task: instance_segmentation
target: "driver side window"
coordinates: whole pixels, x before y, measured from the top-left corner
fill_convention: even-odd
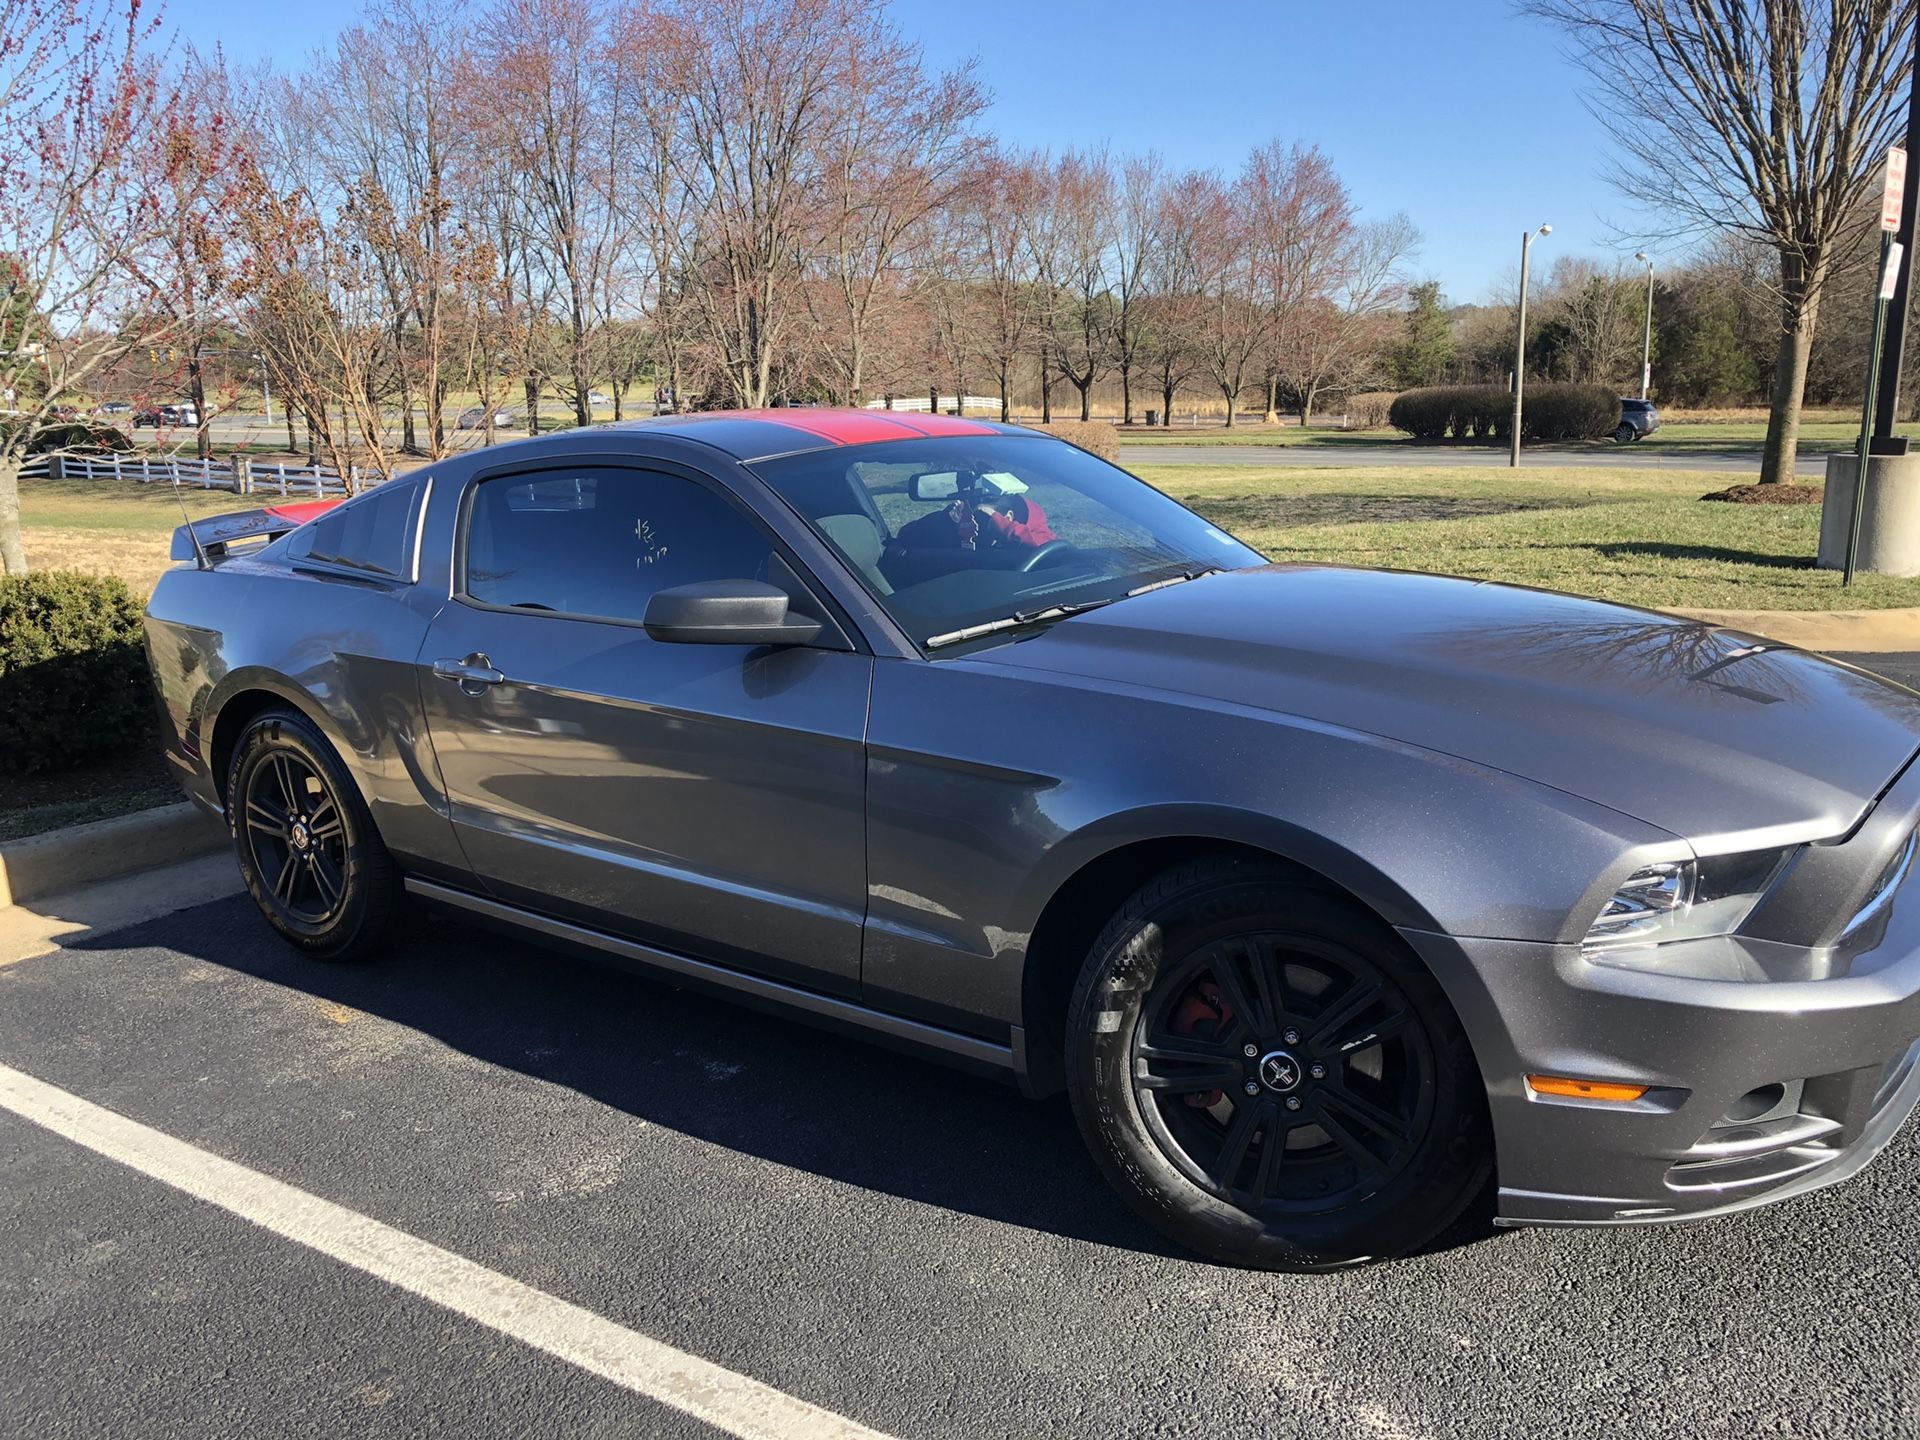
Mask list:
[[[691,480],[659,472],[606,467],[557,470],[496,477],[480,482],[473,492],[465,543],[465,594],[480,604],[639,624],[655,592],[698,581],[757,578],[766,575],[772,548],[754,524],[719,493]]]

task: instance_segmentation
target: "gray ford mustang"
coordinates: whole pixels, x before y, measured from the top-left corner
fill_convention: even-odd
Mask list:
[[[226,817],[244,880],[270,925],[316,961],[359,959],[391,940],[409,902],[426,902],[1069,1097],[1093,1157],[1133,1208],[1176,1240],[1226,1262],[1306,1271],[1408,1252],[1487,1204],[1501,1222],[1600,1225],[1714,1216],[1828,1185],[1864,1167],[1920,1102],[1920,897],[1910,880],[1920,808],[1920,696],[1823,659],[1683,619],[1510,586],[1306,565],[1275,565],[1145,484],[1065,442],[1009,427],[922,416],[776,409],[576,431],[453,458],[332,507],[254,511],[184,526],[146,622],[172,763],[193,799]]]

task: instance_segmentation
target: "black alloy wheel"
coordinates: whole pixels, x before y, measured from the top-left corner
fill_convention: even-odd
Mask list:
[[[275,709],[254,718],[235,747],[225,790],[229,827],[244,882],[266,920],[286,940],[311,958],[329,961],[356,960],[374,952],[396,935],[406,909],[403,876],[384,846],[358,786],[328,742],[304,715]]]
[[[1405,1168],[1431,1117],[1434,1094],[1433,1051],[1406,998],[1390,978],[1358,953],[1315,937],[1276,931],[1229,936],[1197,951],[1155,986],[1133,1043],[1133,1085],[1140,1110],[1160,1147],[1194,1183],[1251,1214],[1316,1214],[1341,1209],[1373,1194]]]
[[[323,929],[336,918],[346,898],[346,831],[339,803],[315,768],[294,752],[279,749],[265,756],[249,773],[244,801],[245,834],[257,874],[268,881],[268,898],[284,926]]]
[[[1089,952],[1076,987],[1066,1036],[1070,1096],[1083,1136],[1108,1179],[1139,1215],[1181,1244],[1223,1262],[1277,1270],[1322,1271],[1407,1253],[1433,1239],[1489,1194],[1493,1163],[1485,1086],[1469,1041],[1438,982],[1396,933],[1366,907],[1314,877],[1258,855],[1230,852],[1176,866],[1147,884],[1120,908]]]

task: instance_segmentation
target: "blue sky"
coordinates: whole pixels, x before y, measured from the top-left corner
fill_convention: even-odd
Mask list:
[[[1408,213],[1426,237],[1416,271],[1439,278],[1453,300],[1481,301],[1516,261],[1520,232],[1548,220],[1555,233],[1534,252],[1543,267],[1559,255],[1631,253],[1612,238],[1610,225],[1633,217],[1602,180],[1606,138],[1581,101],[1581,74],[1564,59],[1559,35],[1514,13],[1507,0],[1157,0],[892,0],[891,11],[904,32],[942,66],[974,56],[995,99],[987,123],[1010,142],[1031,146],[1108,145],[1116,151],[1156,149],[1172,163],[1235,170],[1248,149],[1272,136],[1318,144],[1329,153],[1367,214]],[[200,48],[220,41],[234,59],[297,62],[358,14],[359,5],[243,0],[171,0],[168,16]]]

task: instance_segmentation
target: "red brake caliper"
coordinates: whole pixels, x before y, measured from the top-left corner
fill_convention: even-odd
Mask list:
[[[1212,1039],[1217,1038],[1231,1022],[1233,1017],[1231,1008],[1221,997],[1214,983],[1210,980],[1201,982],[1181,1000],[1168,1026],[1175,1035]],[[1210,1109],[1223,1099],[1223,1091],[1215,1089],[1211,1091],[1188,1094],[1184,1102],[1193,1108]]]

